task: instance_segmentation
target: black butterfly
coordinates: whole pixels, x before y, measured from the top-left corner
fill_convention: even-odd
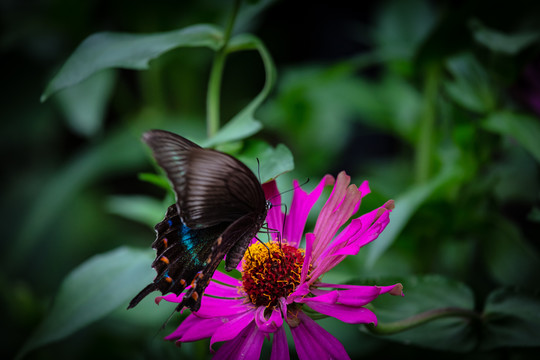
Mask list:
[[[128,309],[137,305],[145,296],[158,289],[163,294],[171,292],[179,296],[190,284],[191,286],[175,310],[179,311],[185,306],[196,312],[200,307],[202,295],[221,260],[227,255],[225,269],[229,271],[237,267],[250,242],[262,226],[266,217],[268,206],[260,183],[250,169],[236,159],[224,153],[210,149],[205,149],[178,135],[163,130],[153,130],[145,133],[142,139],[152,150],[157,162],[165,171],[172,185],[176,195],[176,203],[169,207],[164,219],[154,227],[158,236],[151,246],[158,252],[152,266],[158,273],[153,282],[146,287],[130,302]]]

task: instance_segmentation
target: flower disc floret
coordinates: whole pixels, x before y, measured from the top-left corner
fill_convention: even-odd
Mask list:
[[[269,308],[274,308],[279,302],[279,298],[284,298],[293,293],[300,282],[302,267],[304,260],[304,250],[289,245],[285,243],[271,242],[264,244],[258,242],[251,245],[245,255],[243,267],[242,278],[243,289],[253,304],[257,306],[263,306]]]

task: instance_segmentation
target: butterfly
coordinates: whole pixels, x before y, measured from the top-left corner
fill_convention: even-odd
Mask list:
[[[145,297],[152,292],[158,290],[163,294],[172,293],[179,295],[189,286],[176,310],[179,311],[186,307],[193,311],[199,310],[203,293],[220,262],[226,255],[225,268],[228,272],[237,267],[251,241],[256,235],[264,223],[269,206],[259,181],[248,167],[230,155],[215,150],[203,148],[179,135],[161,130],[152,130],[143,134],[142,140],[150,147],[157,162],[164,169],[176,196],[176,203],[168,207],[164,220],[155,225],[156,239],[152,245],[157,254],[152,266],[157,272],[155,279],[130,301],[128,309],[134,307]]]

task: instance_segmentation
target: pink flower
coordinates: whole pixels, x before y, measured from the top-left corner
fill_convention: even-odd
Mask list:
[[[269,228],[280,230],[281,240],[273,233],[273,240],[264,245],[256,241],[250,246],[241,264],[242,281],[217,271],[203,298],[200,310],[189,315],[175,331],[165,338],[180,343],[210,338],[210,347],[219,342],[225,342],[215,353],[215,359],[241,358],[246,359],[258,359],[264,339],[272,337],[272,350],[271,359],[289,359],[289,351],[284,327],[285,323],[290,327],[299,359],[328,358],[344,359],[349,358],[342,344],[302,311],[305,305],[322,314],[334,317],[348,323],[378,323],[375,314],[364,306],[382,294],[402,295],[402,285],[380,286],[364,286],[331,284],[322,282],[322,276],[349,255],[356,255],[362,246],[376,239],[389,222],[389,214],[394,207],[393,200],[376,209],[353,220],[339,232],[338,231],[359,208],[362,197],[370,192],[367,181],[359,187],[350,183],[350,177],[342,171],[336,179],[327,174],[311,193],[304,192],[294,181],[295,188],[289,214],[284,214],[280,205],[281,200],[274,181],[263,185],[265,196],[275,205],[268,211],[267,222]],[[333,190],[317,219],[313,233],[305,234],[305,249],[299,248],[309,212],[327,185],[334,185]],[[155,298],[158,303],[163,299],[173,302],[181,302],[182,296],[170,294]]]

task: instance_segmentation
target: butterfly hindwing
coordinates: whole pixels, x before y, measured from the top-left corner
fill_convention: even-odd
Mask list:
[[[221,236],[216,240],[212,249],[211,254],[207,260],[208,264],[206,268],[195,277],[192,288],[187,291],[183,298],[183,301],[177,306],[177,310],[181,310],[185,306],[195,311],[199,309],[203,292],[208,285],[212,276],[225,255],[227,255],[226,262],[226,270],[230,271],[238,265],[251,241],[260,227],[255,224],[251,214],[249,214],[237,220],[232,224],[228,226]]]
[[[144,289],[131,301],[129,308],[134,306],[152,291],[159,290],[163,294],[171,292],[177,295],[181,294],[184,289],[190,285],[199,274],[204,272],[209,265],[207,261],[211,256],[215,241],[224,231],[226,224],[221,224],[213,227],[202,229],[191,229],[181,222],[176,205],[171,205],[168,209],[165,219],[156,225],[156,239],[152,245],[157,254],[152,266],[156,270],[157,274],[153,282]]]

